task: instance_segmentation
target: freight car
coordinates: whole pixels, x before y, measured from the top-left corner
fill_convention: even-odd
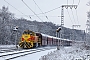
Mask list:
[[[57,46],[59,43],[59,45],[63,45],[70,46],[72,42],[72,41],[67,39],[63,39],[51,36],[45,34],[34,32],[29,30],[25,30],[22,35],[20,39],[19,46],[22,48],[31,48],[43,46]]]

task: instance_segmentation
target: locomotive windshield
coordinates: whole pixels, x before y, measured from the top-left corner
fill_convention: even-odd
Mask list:
[[[22,33],[25,34],[35,35],[35,33],[29,30],[27,30]]]

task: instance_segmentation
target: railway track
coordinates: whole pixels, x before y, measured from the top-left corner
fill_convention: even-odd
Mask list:
[[[38,48],[36,49],[30,49],[19,51],[15,51],[6,53],[2,53],[0,56],[1,57],[5,59],[5,60],[9,60],[17,58],[23,56],[35,53],[47,50],[54,49],[56,48]]]
[[[11,52],[22,50],[21,49],[17,50],[19,49],[7,49],[3,48],[5,49],[0,49],[0,53],[4,53]]]

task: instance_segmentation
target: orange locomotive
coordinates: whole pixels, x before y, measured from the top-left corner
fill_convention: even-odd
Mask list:
[[[28,30],[24,31],[22,35],[20,40],[19,45],[21,48],[31,48],[36,47],[41,45],[41,41],[40,41],[38,36],[36,36],[36,33],[32,31]]]

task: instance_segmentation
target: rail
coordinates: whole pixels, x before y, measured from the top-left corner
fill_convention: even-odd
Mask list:
[[[56,49],[54,48],[39,48],[35,49],[32,49],[19,51],[10,52],[6,53],[2,53],[0,56],[0,57],[4,57],[5,59],[6,60],[14,59],[19,57],[31,54],[43,51],[52,49]]]

